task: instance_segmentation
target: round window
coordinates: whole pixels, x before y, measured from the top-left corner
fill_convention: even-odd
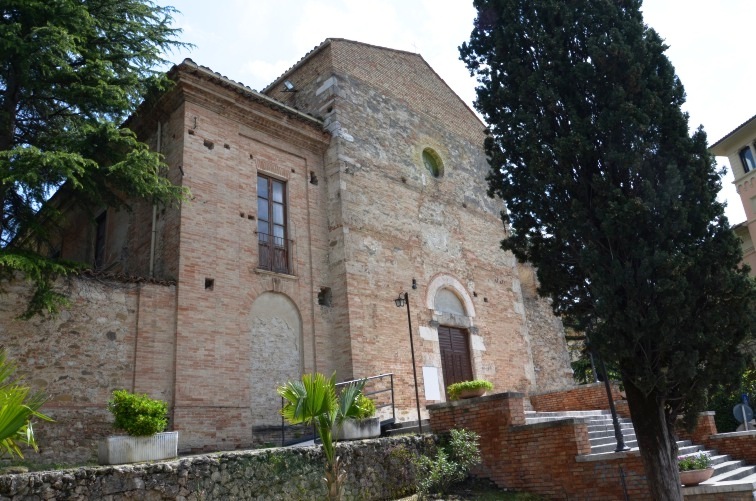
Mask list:
[[[437,178],[443,176],[443,166],[440,158],[437,153],[430,148],[426,148],[422,153],[422,159],[425,167],[433,177]]]

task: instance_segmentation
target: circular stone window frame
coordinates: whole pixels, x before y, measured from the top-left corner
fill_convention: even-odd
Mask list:
[[[425,168],[433,178],[438,179],[443,178],[445,169],[443,161],[440,155],[431,147],[425,147],[421,153],[421,159]],[[428,164],[432,162],[432,166]]]

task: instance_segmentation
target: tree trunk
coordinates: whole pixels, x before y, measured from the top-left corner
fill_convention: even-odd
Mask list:
[[[665,402],[655,392],[646,396],[633,385],[625,382],[625,388],[632,419],[652,499],[661,500],[683,500],[677,464],[677,447],[674,435],[667,422],[665,411]]]

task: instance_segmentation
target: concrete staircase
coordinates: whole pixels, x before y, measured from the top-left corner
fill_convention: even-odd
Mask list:
[[[693,444],[689,441],[677,441],[679,456],[704,452],[711,457],[712,465],[715,470],[712,478],[696,486],[683,488],[684,496],[694,498],[698,495],[714,495],[723,499],[727,498],[728,493],[746,492],[753,491],[756,500],[756,466],[747,465],[742,461],[734,459],[727,455],[720,455],[714,450],[705,450],[702,446]],[[591,449],[590,456],[612,455],[617,447],[610,411],[591,411],[543,412],[525,411],[526,425],[570,418],[581,418],[587,420]],[[631,420],[623,418],[619,420],[625,444],[633,451],[639,450]]]

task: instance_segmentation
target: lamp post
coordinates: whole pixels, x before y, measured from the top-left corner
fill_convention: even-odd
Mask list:
[[[599,357],[600,366],[608,399],[615,434],[616,444],[615,452],[620,452],[629,450],[630,448],[625,444],[614,403],[607,371],[603,359]]]
[[[414,383],[419,432],[422,433],[422,428],[417,381],[415,358],[412,328],[410,309],[408,298],[408,293],[406,292],[400,294],[394,301],[396,306],[399,307],[406,306],[411,352],[412,364]],[[413,278],[413,287],[415,287],[414,282],[415,282]]]

